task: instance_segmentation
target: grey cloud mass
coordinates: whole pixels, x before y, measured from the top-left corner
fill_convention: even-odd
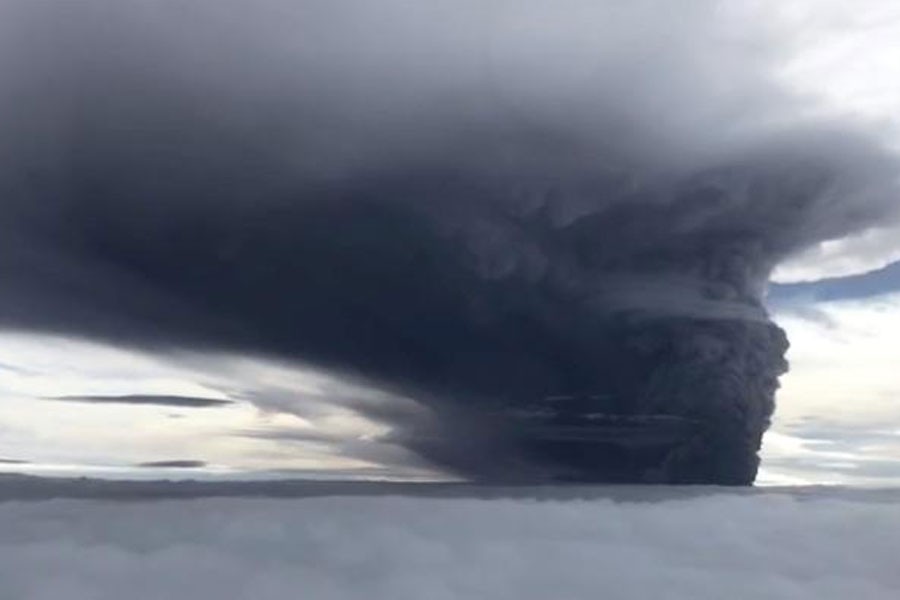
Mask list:
[[[256,3],[155,1],[136,4],[91,0],[82,3],[12,2],[0,7],[0,113],[6,134],[0,144],[0,326],[59,332],[166,350],[182,348],[263,354],[300,361],[420,404],[429,416],[381,415],[393,428],[388,439],[449,470],[474,479],[554,478],[599,481],[752,483],[761,437],[769,422],[788,341],[761,304],[768,277],[777,262],[813,244],[894,217],[896,160],[869,129],[847,122],[813,119],[800,101],[772,83],[780,58],[774,32],[740,13],[741,2],[461,2],[265,1]]]

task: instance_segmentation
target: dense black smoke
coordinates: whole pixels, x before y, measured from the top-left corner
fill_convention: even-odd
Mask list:
[[[121,4],[110,1],[4,4],[0,95],[5,138],[0,146],[0,325],[102,337],[126,344],[260,352],[296,359],[416,400],[430,409],[431,418],[393,418],[393,440],[452,470],[477,479],[553,477],[579,480],[752,483],[761,438],[770,418],[787,342],[761,305],[768,275],[779,260],[818,241],[842,236],[886,214],[893,162],[861,129],[802,117],[796,102],[767,79],[771,58],[752,45],[767,36],[714,2],[559,3],[443,2],[165,2]]]

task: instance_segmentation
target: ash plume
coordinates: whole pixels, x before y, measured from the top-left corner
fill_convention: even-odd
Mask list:
[[[7,136],[0,144],[0,325],[97,337],[132,345],[260,353],[298,360],[414,400],[429,410],[428,418],[396,417],[390,438],[443,467],[477,480],[552,478],[598,481],[752,483],[762,435],[768,425],[788,342],[762,306],[768,275],[779,260],[821,241],[844,236],[891,214],[897,165],[876,136],[859,124],[814,118],[771,78],[778,60],[753,45],[775,34],[743,15],[741,2],[506,2],[258,2],[150,2],[131,5],[95,0],[81,3],[7,3],[2,9],[0,108]]]

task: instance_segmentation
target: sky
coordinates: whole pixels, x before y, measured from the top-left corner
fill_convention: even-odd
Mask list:
[[[342,44],[306,46],[275,30],[272,44],[250,40],[254,61],[222,65],[204,53],[219,46],[204,31],[197,55],[184,54],[193,16],[159,21],[172,43],[169,54],[151,55],[181,78],[201,80],[189,95],[190,110],[206,110],[209,127],[183,139],[176,167],[153,153],[152,143],[168,148],[167,130],[183,126],[165,112],[167,88],[143,105],[118,100],[158,76],[151,59],[134,83],[132,44],[107,31],[127,74],[76,45],[71,60],[81,79],[57,89],[40,78],[57,70],[59,55],[81,32],[62,29],[59,44],[23,73],[14,58],[0,64],[44,94],[34,113],[13,113],[7,93],[1,100],[31,140],[2,152],[14,176],[53,162],[36,203],[71,189],[103,206],[106,173],[121,171],[137,190],[113,179],[112,194],[136,194],[129,210],[62,207],[33,212],[11,202],[0,227],[24,214],[73,247],[117,253],[115,264],[86,261],[13,227],[0,295],[0,457],[0,470],[36,474],[139,478],[237,478],[278,477],[431,479],[453,477],[434,463],[469,466],[470,456],[447,456],[448,447],[422,450],[414,436],[429,427],[422,405],[445,411],[448,397],[494,391],[494,382],[468,363],[458,367],[459,383],[447,386],[426,366],[408,369],[409,354],[391,358],[380,341],[358,349],[327,340],[301,344],[280,337],[293,323],[290,302],[273,301],[271,311],[234,291],[258,286],[262,294],[304,294],[303,286],[285,287],[261,265],[274,255],[246,249],[251,275],[209,289],[238,298],[226,311],[196,313],[191,256],[172,259],[166,247],[140,244],[163,234],[188,256],[215,238],[184,241],[143,204],[143,197],[200,190],[197,208],[234,194],[235,210],[219,212],[226,228],[247,219],[295,219],[289,208],[260,217],[240,204],[246,187],[281,199],[292,186],[330,191],[354,174],[352,189],[376,182],[397,195],[421,193],[421,187],[392,181],[423,154],[427,165],[463,164],[461,190],[503,187],[467,159],[507,170],[526,196],[561,172],[577,180],[547,217],[565,225],[590,213],[581,192],[582,165],[553,164],[553,131],[544,133],[543,124],[591,132],[595,79],[601,72],[600,111],[620,110],[634,89],[634,114],[651,132],[609,154],[626,163],[654,164],[662,180],[721,155],[793,160],[793,151],[836,142],[832,131],[849,131],[822,158],[838,172],[836,198],[802,217],[787,234],[771,223],[774,268],[764,304],[790,342],[772,426],[764,436],[759,484],[830,483],[894,486],[900,479],[900,378],[893,363],[900,334],[900,231],[889,210],[897,206],[894,166],[868,144],[900,151],[897,111],[900,98],[900,7],[889,1],[748,1],[692,3],[669,29],[651,1],[624,15],[625,33],[600,45],[603,61],[595,65],[584,58],[597,50],[592,31],[567,17],[549,22],[538,4],[500,22],[487,79],[514,125],[529,133],[497,148],[466,128],[495,119],[476,93],[486,84],[471,77],[472,55],[456,50],[471,44],[463,26],[473,15],[450,11],[434,42],[424,43],[400,25],[396,46],[365,34],[359,41],[370,53],[355,59]],[[455,212],[433,209],[426,220],[461,238],[478,258],[478,275],[520,286],[539,280],[549,269],[541,261],[565,262],[544,243],[509,241],[515,233],[486,218],[474,201]],[[655,289],[631,239],[624,242],[627,277],[602,297],[603,311],[622,305],[679,316],[713,311],[718,319],[756,320],[756,272],[733,284],[736,301],[715,306],[691,295],[690,268]],[[338,313],[320,307],[303,326],[310,334],[350,338]],[[256,116],[294,111],[274,103],[269,86],[301,107],[300,143],[286,124]],[[227,148],[208,167],[226,183],[195,187],[207,168],[185,169],[211,143]],[[66,159],[55,145],[64,136],[78,137],[75,112],[93,135],[77,160]],[[533,356],[516,357],[502,367],[538,386],[560,380],[557,373],[526,378]],[[309,100],[292,87],[292,69],[314,78],[323,95]],[[348,278],[385,278],[385,270],[352,275],[357,264],[336,253],[335,264],[348,268]],[[398,63],[418,83],[407,90],[384,65]],[[149,145],[135,151],[126,143],[150,124],[164,133],[138,139]],[[317,241],[314,224],[297,235],[313,239],[306,251],[323,253],[330,241]],[[498,325],[486,347],[509,349],[507,330]],[[449,439],[457,439],[468,415],[445,418]],[[662,31],[672,34],[645,52],[630,46]],[[461,138],[434,152],[434,140],[448,137],[444,114]],[[246,248],[235,240],[215,249],[216,256],[240,255]],[[424,125],[411,134],[395,130],[407,113]],[[669,117],[661,96],[668,102],[703,105]],[[423,291],[397,283],[398,296],[385,296],[385,305]],[[444,321],[435,320],[435,338],[456,340]],[[434,56],[406,56],[412,38]],[[359,21],[339,19],[342,33],[372,17],[363,9]],[[383,235],[413,236],[390,219]],[[377,245],[388,261],[397,261],[405,251]],[[312,1],[310,19],[336,19]],[[406,312],[430,323],[422,305],[409,304]],[[329,282],[304,262],[287,265]],[[572,2],[589,23],[596,17],[584,3]],[[490,318],[495,295],[478,296]],[[242,26],[226,18],[219,27],[240,34]],[[674,75],[659,57],[671,47]],[[353,293],[359,289],[334,287],[322,295]],[[264,129],[265,150],[257,151],[257,128]],[[709,58],[708,51],[722,46],[729,56]],[[122,85],[111,93],[91,79]],[[734,217],[769,222],[752,211]],[[453,178],[437,183],[458,195]],[[636,69],[618,81],[620,64]],[[428,274],[423,288],[445,280]],[[173,171],[177,184],[155,179]],[[312,142],[317,160],[302,158]],[[147,24],[163,14],[147,8]],[[90,33],[96,21],[76,21]],[[551,67],[533,78],[535,64]],[[388,321],[408,323],[388,310]],[[365,358],[383,351],[384,361]]]

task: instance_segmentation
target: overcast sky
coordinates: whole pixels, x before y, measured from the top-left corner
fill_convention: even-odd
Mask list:
[[[187,345],[114,343],[57,328],[56,332],[5,319],[0,334],[0,470],[44,474],[83,474],[110,477],[327,477],[422,478],[443,477],[428,462],[386,434],[399,419],[415,420],[421,407],[401,393],[386,393],[324,369],[240,347],[200,348]],[[774,319],[788,333],[791,370],[783,377],[774,424],[765,439],[760,483],[825,482],[871,484],[900,482],[900,377],[895,364],[900,336],[900,277],[892,277],[891,264],[900,259],[900,230],[892,222],[875,220],[839,239],[826,240],[795,254],[775,269],[768,305]],[[795,95],[809,118],[840,123],[847,121],[900,150],[900,27],[900,5],[890,0],[843,2],[839,0],[741,1],[721,3],[722,10],[735,11],[734,24],[745,13],[751,39],[758,40],[772,82]],[[537,92],[515,76],[504,90],[516,112],[518,99]],[[675,139],[693,139],[679,127],[708,127],[718,121],[699,119],[691,124],[659,123]],[[527,109],[580,111],[554,97],[538,97]],[[587,85],[577,68],[554,75],[559,86]],[[396,111],[374,96],[375,110]],[[562,59],[577,62],[581,48],[565,47],[575,53]],[[523,66],[513,61],[498,67],[513,72]]]

